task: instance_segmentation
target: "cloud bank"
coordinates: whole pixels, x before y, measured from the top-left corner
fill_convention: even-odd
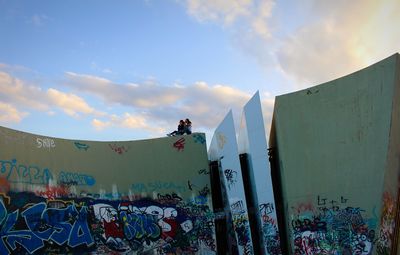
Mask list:
[[[0,93],[0,112],[3,113],[0,122],[20,122],[33,111],[40,112],[53,116],[62,112],[68,116],[76,119],[83,118],[90,118],[92,127],[99,131],[116,127],[143,131],[152,136],[160,136],[175,129],[179,119],[189,118],[193,121],[194,129],[198,131],[210,133],[219,123],[231,108],[236,115],[236,119],[240,120],[241,109],[252,95],[227,85],[218,84],[210,85],[205,82],[201,81],[186,86],[176,84],[168,86],[161,85],[153,81],[146,81],[141,84],[131,83],[117,83],[102,77],[71,72],[66,72],[63,81],[51,88],[45,89],[38,85],[14,76],[4,71],[0,71],[0,89],[4,92]],[[273,104],[271,97],[267,97],[264,103],[267,121],[270,121]],[[102,112],[93,105],[101,105]]]
[[[303,88],[338,78],[360,69],[400,51],[400,31],[397,26],[400,22],[400,2],[396,0],[380,1],[371,0],[337,1],[328,1],[308,0],[299,2],[287,1],[257,0],[212,1],[188,0],[184,2],[188,14],[200,22],[213,22],[225,28],[231,35],[232,43],[248,55],[256,59],[261,66],[266,70],[274,68],[293,81],[295,88]]]

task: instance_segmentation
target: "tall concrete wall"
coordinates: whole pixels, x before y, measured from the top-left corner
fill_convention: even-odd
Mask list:
[[[293,93],[276,97],[273,124],[269,145],[274,148],[274,155],[277,168],[272,171],[279,171],[281,191],[283,199],[284,228],[289,245],[289,254],[396,254],[399,209],[400,131],[400,58],[398,53],[380,62],[355,73],[321,85]]]
[[[252,239],[249,220],[249,215],[244,188],[241,168],[237,144],[236,136],[233,119],[231,110],[216,129],[209,148],[209,157],[211,161],[219,161],[219,170],[223,180],[222,182],[225,187],[226,193],[228,200],[228,207],[225,211],[231,214],[235,236],[235,239],[239,254],[254,254],[253,244]]]
[[[100,142],[67,140],[25,133],[0,127],[0,254],[19,254],[24,253],[47,254],[86,253],[103,254],[182,254],[216,254],[216,245],[214,231],[207,152],[204,134],[196,133],[189,136],[184,136],[136,141],[118,142]]]
[[[248,183],[244,183],[248,188],[251,197],[254,202],[254,207],[250,211],[254,214],[256,222],[252,226],[257,234],[256,236],[259,240],[261,246],[258,253],[262,254],[275,255],[281,254],[279,231],[275,207],[276,208],[272,184],[270,165],[268,159],[268,148],[265,135],[265,131],[262,111],[259,93],[257,92],[244,106],[238,138],[238,148],[240,154],[246,154],[248,170]]]

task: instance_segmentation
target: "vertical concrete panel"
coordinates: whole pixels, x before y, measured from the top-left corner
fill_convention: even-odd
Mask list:
[[[35,135],[0,127],[0,223],[1,227],[0,254],[33,253],[60,253],[130,254],[134,253],[159,254],[181,253],[200,254],[215,254],[216,250],[213,221],[207,153],[204,133],[196,133],[189,136],[184,136],[136,141],[114,142],[75,141]]]
[[[374,65],[352,74],[316,87],[277,97],[275,103],[274,116],[270,147],[275,147],[280,174],[285,218],[285,225],[292,254],[391,254],[397,205],[399,162],[399,115],[398,86],[399,55],[397,54]],[[382,235],[385,224],[388,234]],[[385,242],[386,235],[390,241]]]
[[[257,207],[255,213],[258,221],[259,235],[263,248],[264,254],[281,254],[279,234],[272,183],[271,176],[271,172],[268,159],[267,144],[265,136],[265,130],[259,94],[258,91],[244,107],[238,139],[239,153],[246,153],[248,156],[248,160],[250,180],[250,185],[253,199]]]
[[[217,128],[210,144],[209,155],[210,160],[220,162],[220,169],[225,185],[233,223],[239,254],[254,254],[249,222],[248,212],[244,189],[237,144],[236,136],[232,114],[231,110]]]

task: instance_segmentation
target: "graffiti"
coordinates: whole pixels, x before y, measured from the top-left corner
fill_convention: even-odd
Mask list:
[[[228,189],[231,189],[232,185],[233,187],[237,181],[237,172],[233,170],[229,169],[225,169],[224,172],[225,177],[228,185]]]
[[[21,214],[24,221],[25,227],[23,228],[16,226],[19,215],[19,210],[8,213],[3,202],[4,201],[0,201],[0,222],[1,226],[0,239],[0,254],[8,254],[17,249],[17,245],[23,247],[27,252],[32,253],[44,247],[45,242],[53,242],[59,245],[66,245],[72,248],[82,245],[91,246],[94,242],[90,232],[87,222],[87,218],[88,212],[87,207],[81,207],[79,211],[74,204],[62,209],[56,208],[48,208],[45,203],[39,203],[25,209]]]
[[[194,134],[193,137],[195,143],[205,144],[206,140],[204,136],[205,135],[199,134]]]
[[[274,204],[272,203],[268,203],[264,204],[260,204],[259,207],[259,208],[261,215],[266,215],[271,214],[274,210]]]
[[[224,134],[220,132],[218,132],[217,135],[217,139],[218,147],[221,149],[223,149],[227,141],[227,140]]]
[[[115,152],[121,155],[124,153],[128,152],[128,149],[123,146],[119,146],[115,144],[108,144],[111,149]]]
[[[156,181],[152,182],[144,183],[136,183],[131,185],[131,187],[134,192],[138,192],[142,193],[144,192],[149,193],[153,192],[172,191],[172,190],[178,193],[182,193],[187,191],[186,187],[172,182]]]
[[[182,151],[184,150],[185,142],[185,138],[180,138],[180,139],[176,141],[173,145],[173,147],[177,149],[177,151]]]
[[[294,254],[298,255],[303,254],[353,254],[364,255],[371,254],[375,240],[375,231],[367,223],[363,216],[364,211],[360,208],[347,206],[343,208],[340,206],[347,203],[347,199],[342,198],[340,201],[330,200],[317,196],[317,202],[318,208],[311,208],[307,207],[307,210],[301,212],[296,215],[292,215],[291,227],[293,236]],[[302,209],[305,206],[301,205]]]
[[[64,200],[56,192],[53,200],[48,200],[37,193],[25,192],[21,193],[11,192],[10,197],[4,196],[0,201],[0,254],[114,254],[141,254],[152,251],[157,254],[194,254],[200,249],[213,254],[216,250],[213,213],[207,205],[186,202],[170,193],[170,196],[180,201],[171,202],[164,199],[165,194],[154,200],[148,199],[142,199],[134,201],[110,200],[75,197]],[[21,214],[20,208],[24,208]]]
[[[77,149],[82,150],[83,150],[87,151],[90,147],[89,145],[82,143],[78,142],[74,142],[74,146],[75,145]]]
[[[232,218],[235,231],[237,237],[238,245],[242,247],[243,249],[243,254],[253,254],[253,249],[251,240],[250,227],[248,218],[246,214],[242,213],[233,213],[233,217]]]
[[[46,168],[42,169],[40,167],[31,165],[32,166],[26,166],[22,164],[17,164],[16,158],[11,160],[0,160],[1,167],[0,172],[0,176],[4,178],[11,183],[16,183],[39,184],[48,184],[50,179],[52,179],[52,175],[50,170]]]
[[[79,186],[77,185],[82,185],[93,186],[96,182],[96,181],[93,176],[83,174],[68,172],[61,171],[59,175],[59,177],[58,181],[60,184],[69,185],[69,186],[74,185]]]
[[[211,213],[208,208],[201,208],[205,211],[195,210],[197,206],[186,204],[172,205],[163,205],[159,203],[148,200],[134,202],[120,202],[117,206],[107,203],[98,203],[93,205],[93,209],[97,224],[103,230],[99,232],[100,237],[98,239],[110,249],[116,251],[129,251],[144,252],[144,246],[147,250],[157,249],[159,254],[170,253],[174,253],[182,249],[189,251],[197,250],[195,243],[211,237],[210,248],[215,250],[215,246],[213,237],[212,226],[203,224],[206,219],[205,213]],[[211,236],[206,235],[211,232]]]
[[[0,177],[0,193],[7,194],[5,193],[9,192],[10,188],[10,184],[6,178],[2,177]]]
[[[211,194],[211,191],[209,187],[208,186],[207,184],[206,186],[205,186],[200,190],[198,192],[200,196],[204,196],[205,197]]]
[[[327,198],[322,198],[319,194],[317,197],[317,204],[323,211],[328,205],[330,209],[335,210],[339,210],[340,207],[345,205],[347,203],[348,199],[347,199],[342,196],[340,198],[340,202],[332,199],[330,200]]]
[[[261,225],[265,246],[267,248],[268,254],[274,255],[278,255],[282,254],[282,252],[280,246],[280,241],[279,232],[276,221],[273,217],[271,217],[275,209],[274,208],[274,204],[272,203],[264,203],[266,204],[261,204],[259,205],[259,209],[261,220]]]
[[[157,199],[164,202],[177,203],[183,200],[182,197],[181,197],[175,193],[169,194],[162,194],[158,193],[157,195]]]
[[[231,210],[233,214],[242,214],[246,212],[246,208],[242,200],[240,200],[236,202],[231,204]]]
[[[395,222],[396,204],[394,199],[392,195],[388,192],[384,192],[383,196],[383,200],[382,213],[380,222],[381,224],[377,244],[377,250],[378,254],[383,255],[390,254],[393,240],[394,236]]]
[[[36,138],[37,148],[46,148],[50,149],[51,148],[55,148],[56,146],[54,140],[49,138]]]
[[[199,175],[209,175],[210,173],[210,171],[206,169],[200,169],[198,172]]]
[[[71,197],[71,193],[69,187],[64,185],[56,186],[51,186],[47,185],[44,190],[36,190],[35,193],[36,195],[49,199],[53,199],[61,197]]]

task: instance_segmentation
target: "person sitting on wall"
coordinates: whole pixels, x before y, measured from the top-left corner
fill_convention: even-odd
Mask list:
[[[192,122],[187,118],[185,119],[184,132],[182,133],[185,133],[189,135],[192,133]]]
[[[177,130],[176,130],[172,132],[167,134],[167,136],[170,136],[183,135],[185,131],[185,122],[182,120],[180,120],[178,126]]]

